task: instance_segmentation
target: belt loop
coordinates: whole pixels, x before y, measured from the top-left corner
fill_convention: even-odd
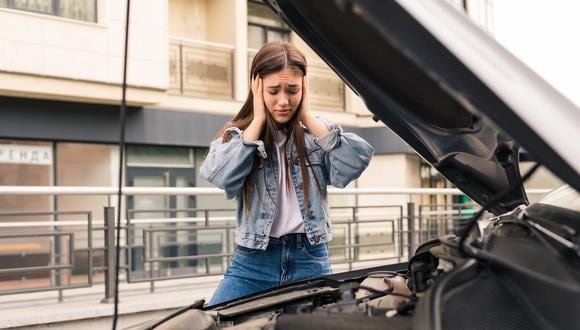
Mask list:
[[[302,248],[302,240],[303,234],[300,234],[300,233],[296,235],[297,239],[297,248]]]

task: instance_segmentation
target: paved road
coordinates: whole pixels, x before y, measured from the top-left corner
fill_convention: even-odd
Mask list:
[[[113,312],[113,304],[105,304],[100,302],[104,297],[104,285],[96,285],[91,288],[64,290],[64,302],[58,303],[58,292],[48,292],[0,296],[0,329],[11,328],[34,329],[47,328],[51,323],[53,328],[65,329],[66,321],[78,329],[80,321],[86,322],[96,319],[100,319],[101,325],[95,328],[102,328],[103,322],[109,323]],[[120,285],[120,300],[119,311],[123,318],[129,319],[131,315],[140,315],[136,320],[140,319],[145,320],[165,311],[186,306],[198,299],[211,297],[222,276],[205,277],[155,282],[155,292],[151,294],[149,283],[129,284],[124,283]],[[128,326],[126,322],[120,326]],[[83,329],[91,328],[87,325]]]

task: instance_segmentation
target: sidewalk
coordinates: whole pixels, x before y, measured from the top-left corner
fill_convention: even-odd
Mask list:
[[[104,285],[96,285],[90,288],[63,290],[63,303],[58,303],[58,292],[45,292],[0,296],[0,329],[23,327],[32,327],[57,323],[102,318],[112,319],[114,305],[99,302],[104,298]],[[171,310],[192,304],[195,300],[210,297],[223,276],[220,275],[185,279],[162,281],[155,282],[155,292],[150,294],[150,283],[129,284],[125,283],[120,283],[120,295],[119,314],[123,315],[166,310],[168,315]],[[147,314],[143,316],[143,321],[148,320],[147,315],[153,315],[148,318],[155,318],[154,314]]]

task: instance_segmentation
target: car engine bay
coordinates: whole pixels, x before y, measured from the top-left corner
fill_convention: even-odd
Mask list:
[[[460,238],[454,235],[447,235],[421,244],[409,262],[352,271],[278,287],[212,306],[204,306],[204,300],[198,300],[194,304],[138,329],[193,329],[198,330],[221,329],[375,329],[380,328],[401,329],[566,329],[580,322],[580,282],[575,263],[563,262],[553,254],[528,225],[522,225],[521,219],[526,213],[522,209],[489,222],[486,241],[475,238],[472,243],[482,255],[463,255],[458,247]]]

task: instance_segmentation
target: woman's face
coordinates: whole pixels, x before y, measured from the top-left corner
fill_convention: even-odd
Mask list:
[[[302,74],[287,68],[280,71],[262,77],[263,84],[264,88],[263,93],[264,102],[268,111],[275,121],[280,124],[284,124],[290,121],[296,113],[302,97]]]

